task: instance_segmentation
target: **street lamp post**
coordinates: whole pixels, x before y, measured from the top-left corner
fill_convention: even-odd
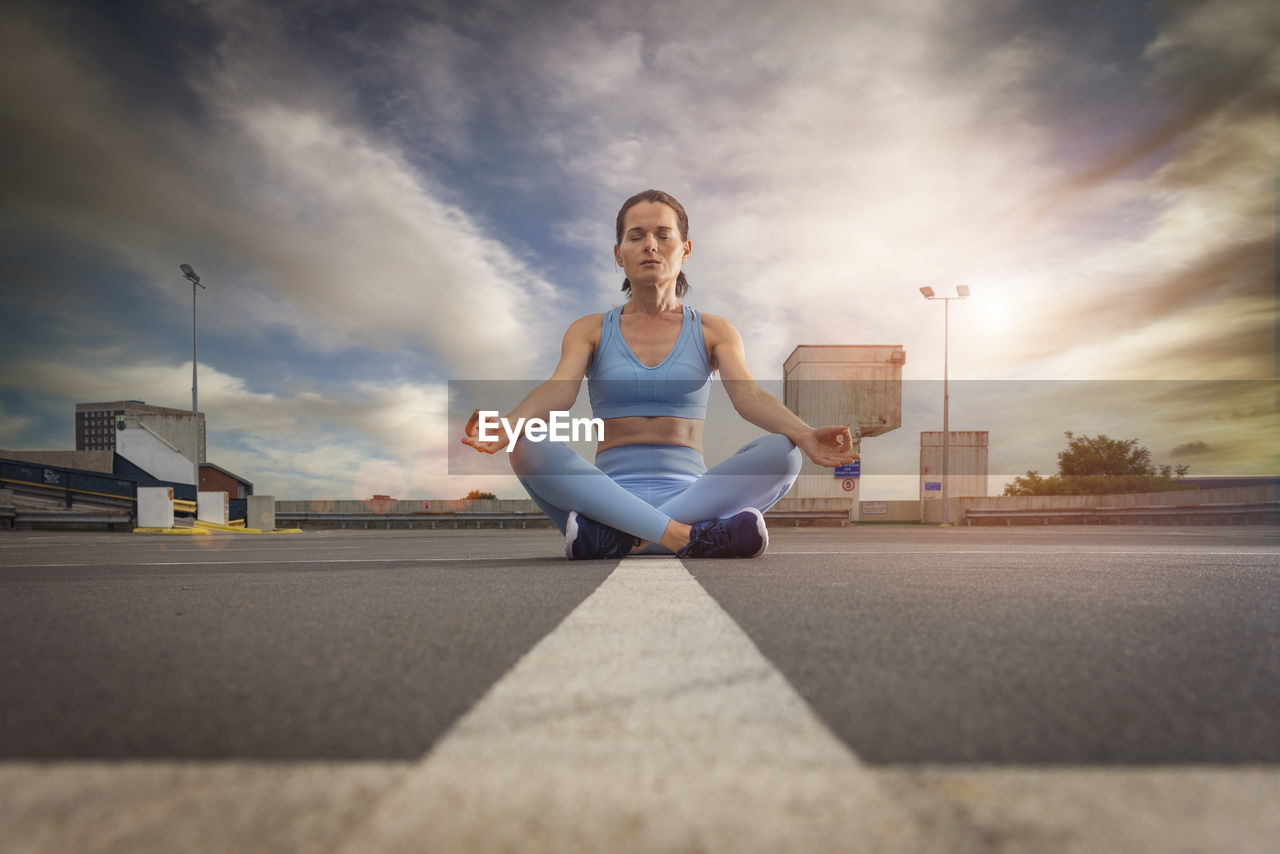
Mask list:
[[[926,300],[944,300],[944,398],[943,421],[942,490],[942,526],[950,525],[949,513],[949,446],[950,442],[949,419],[949,373],[948,362],[949,340],[949,301],[966,298],[971,294],[967,285],[958,285],[956,297],[942,297],[935,295],[933,289],[926,286],[919,289]]]
[[[198,409],[197,374],[196,319],[196,288],[207,289],[200,283],[200,277],[189,264],[181,264],[180,269],[185,279],[192,283],[193,305],[193,346],[192,391],[193,438],[193,469],[195,489],[198,497],[199,489],[199,432]]]

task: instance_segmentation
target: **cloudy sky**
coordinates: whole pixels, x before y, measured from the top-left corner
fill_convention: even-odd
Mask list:
[[[183,0],[72,3],[29,0],[0,10],[3,203],[0,248],[0,448],[73,448],[74,403],[129,398],[182,409],[190,406],[191,292],[177,265],[190,262],[209,287],[199,295],[199,386],[212,460],[280,498],[457,497],[476,486],[519,497],[514,479],[449,472],[448,382],[545,378],[569,321],[620,302],[611,224],[622,199],[647,186],[671,191],[691,214],[690,304],[730,318],[744,334],[753,372],[772,381],[796,344],[904,344],[908,386],[901,430],[864,442],[865,471],[910,474],[922,429],[939,429],[943,309],[916,290],[969,284],[974,297],[951,305],[952,428],[991,430],[991,472],[1054,471],[1063,431],[1140,438],[1160,462],[1187,463],[1199,474],[1276,474],[1276,185],[1280,15],[1267,0],[1192,2],[886,0],[882,2],[466,2]],[[914,498],[914,478],[900,487],[864,488],[864,498]]]

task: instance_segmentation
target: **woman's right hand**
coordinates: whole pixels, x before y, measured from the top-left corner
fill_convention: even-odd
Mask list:
[[[795,439],[795,444],[816,464],[830,468],[841,465],[845,465],[860,459],[860,455],[853,452],[852,432],[848,426],[840,425],[832,425],[813,428],[807,433]]]
[[[497,438],[489,441],[481,441],[479,437],[479,410],[475,410],[464,427],[464,436],[461,440],[462,444],[467,445],[481,453],[494,454],[506,448],[510,441],[500,426],[488,432],[493,436],[496,432]]]

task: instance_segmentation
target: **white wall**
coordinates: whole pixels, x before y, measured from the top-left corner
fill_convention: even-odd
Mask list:
[[[176,483],[191,484],[196,483],[192,460],[178,452],[164,440],[133,420],[128,420],[124,430],[116,433],[116,452],[129,461],[157,479]]]

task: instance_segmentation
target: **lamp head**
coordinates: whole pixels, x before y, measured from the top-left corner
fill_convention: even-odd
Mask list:
[[[927,299],[933,299],[935,295],[933,289],[930,287],[927,286],[919,288],[919,290],[923,296]]]
[[[970,288],[966,285],[957,285],[957,291],[958,295],[962,298],[966,298],[970,296]]]
[[[186,279],[192,282],[193,285],[200,285],[200,277],[189,264],[181,264],[180,269]]]

